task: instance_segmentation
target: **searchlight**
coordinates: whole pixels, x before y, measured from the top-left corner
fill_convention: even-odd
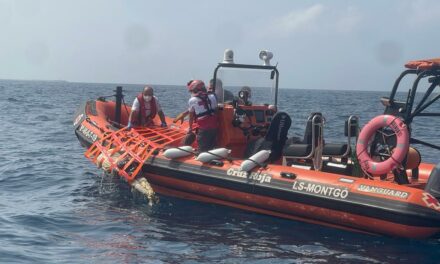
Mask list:
[[[259,57],[262,61],[263,59],[263,65],[266,66],[270,66],[270,61],[273,57],[273,53],[269,51],[265,50],[262,50],[261,52],[260,50]]]

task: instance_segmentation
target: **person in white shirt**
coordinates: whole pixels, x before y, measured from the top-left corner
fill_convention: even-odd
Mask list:
[[[161,121],[161,127],[167,127],[165,116],[163,112],[159,102],[156,96],[154,96],[154,91],[151,86],[147,85],[144,89],[142,93],[138,94],[133,103],[131,111],[129,117],[127,128],[131,128],[133,126],[147,126],[154,125],[153,119],[154,119],[157,113]]]
[[[207,94],[204,82],[200,80],[193,80],[188,83],[187,87],[189,92],[191,93],[191,97],[188,102],[189,107],[188,110],[190,116],[189,123],[188,134],[191,135],[193,128],[193,124],[197,123],[197,140],[199,152],[209,151],[215,147],[217,138],[218,119],[217,116],[217,102],[215,94]]]

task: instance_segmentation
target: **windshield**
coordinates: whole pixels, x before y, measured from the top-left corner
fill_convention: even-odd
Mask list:
[[[253,105],[276,104],[276,75],[274,70],[270,68],[259,69],[249,68],[244,68],[224,67],[220,66],[217,71],[216,78],[216,92],[219,103],[226,103],[230,102],[235,98],[239,98],[247,95],[249,103]],[[241,94],[240,91],[244,91]]]

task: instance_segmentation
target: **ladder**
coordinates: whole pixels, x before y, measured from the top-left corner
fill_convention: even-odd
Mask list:
[[[86,151],[84,155],[95,164],[99,163],[99,157],[110,164],[109,171],[114,171],[127,180],[131,184],[132,182],[141,171],[144,164],[149,158],[158,154],[160,150],[170,145],[177,144],[186,136],[185,132],[178,128],[164,128],[155,126],[153,127],[142,127],[130,129],[125,128],[112,132],[106,132],[103,137],[93,143],[91,147]]]

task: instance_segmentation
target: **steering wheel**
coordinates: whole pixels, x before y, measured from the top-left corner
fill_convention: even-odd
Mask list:
[[[244,135],[248,137],[251,133],[252,136],[265,135],[269,125],[268,124],[260,125],[256,125],[252,123],[252,120],[250,116],[247,111],[246,111],[239,106],[237,98],[232,101],[232,105],[234,109],[234,114],[232,122],[233,127],[236,127],[242,130]]]
[[[382,162],[392,158],[393,152],[397,145],[397,135],[393,130],[388,127],[377,130],[372,141],[370,148],[371,157],[377,159]],[[394,169],[393,172],[395,181],[400,184],[404,183],[408,183],[408,179],[405,170],[398,169]],[[402,162],[403,167],[406,167],[406,157]],[[385,179],[387,175],[382,175],[381,178]]]
[[[370,152],[371,156],[376,158],[380,160],[380,161],[384,161],[391,157],[393,149],[396,147],[397,143],[396,133],[392,130],[389,128],[385,128],[377,130],[373,140],[370,146]]]
[[[250,117],[247,112],[238,105],[238,100],[234,99],[232,103],[234,110],[234,114],[232,122],[232,126],[240,128],[243,132],[245,136],[249,136],[249,131],[253,128],[252,121]]]

